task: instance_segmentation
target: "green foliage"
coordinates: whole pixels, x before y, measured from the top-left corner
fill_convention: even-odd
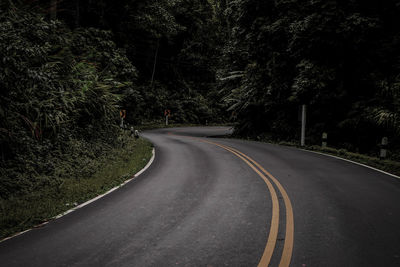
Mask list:
[[[1,162],[0,193],[2,199],[25,195],[46,186],[57,187],[64,182],[60,177],[77,177],[90,176],[93,163],[88,164],[101,154],[120,144],[118,139],[119,109],[127,109],[126,121],[135,125],[162,118],[166,107],[172,111],[171,121],[183,123],[202,123],[220,120],[214,115],[222,110],[215,87],[215,75],[223,40],[219,34],[223,25],[217,16],[223,13],[224,6],[217,1],[158,1],[126,0],[120,2],[101,0],[102,1],[59,2],[55,11],[58,20],[50,19],[55,13],[49,14],[47,2],[6,1],[0,4],[0,52],[1,58],[0,87],[5,89],[0,92],[0,134]],[[154,82],[149,82],[154,73]]]
[[[398,120],[400,112],[398,102],[399,58],[400,30],[393,26],[400,23],[398,14],[400,6],[394,1],[387,1],[381,4],[373,1],[282,1],[229,0],[224,14],[227,24],[228,37],[223,55],[224,64],[219,71],[219,86],[224,97],[226,108],[231,111],[232,118],[238,122],[237,133],[255,137],[267,131],[278,139],[297,139],[299,131],[297,119],[298,115],[298,107],[302,104],[308,104],[308,134],[310,141],[319,139],[323,131],[329,132],[331,143],[338,146],[350,143],[357,149],[368,151],[375,149],[378,141],[382,136],[388,136],[395,146],[400,137]]]
[[[198,0],[194,1],[180,0],[161,0],[157,1],[127,0],[118,1],[102,0],[100,1],[64,1],[60,3],[57,16],[72,27],[83,27],[82,30],[87,31],[92,27],[110,30],[118,47],[123,47],[129,60],[134,63],[138,73],[136,77],[121,77],[133,82],[133,86],[128,86],[119,92],[121,97],[119,104],[122,108],[127,110],[127,119],[129,123],[137,124],[162,118],[164,109],[171,109],[176,119],[181,122],[203,122],[211,118],[220,119],[214,115],[223,110],[218,100],[215,85],[215,75],[223,43],[222,24],[218,15],[222,14],[224,6],[218,1]],[[86,43],[98,46],[110,37],[98,35]],[[87,55],[90,59],[102,62],[103,55]],[[101,53],[106,50],[110,56],[107,60],[112,61],[116,57],[102,46]],[[185,110],[192,105],[187,103],[194,103],[203,107]],[[76,43],[76,51],[82,49],[78,39]],[[210,112],[215,113],[211,117]]]
[[[135,140],[125,134],[119,136],[121,146],[105,148],[99,144],[95,147],[86,146],[82,147],[82,142],[70,142],[68,148],[71,152],[67,158],[57,163],[57,168],[56,175],[62,183],[55,185],[50,183],[38,185],[32,190],[22,195],[9,197],[8,199],[0,198],[0,238],[4,238],[16,232],[21,231],[49,220],[55,216],[112,188],[119,185],[131,177],[146,165],[152,154],[152,146],[148,141],[141,139]],[[85,155],[85,151],[89,151],[94,154],[89,157]],[[24,176],[19,182],[26,181]]]
[[[171,110],[171,123],[201,123],[226,122],[229,117],[236,126],[236,134],[259,139],[268,139],[281,141],[298,139],[299,132],[298,111],[302,103],[308,106],[307,135],[309,143],[319,143],[322,132],[329,132],[329,144],[352,151],[376,153],[378,143],[382,136],[388,136],[392,149],[400,150],[400,31],[399,2],[394,0],[381,2],[369,0],[338,1],[334,0],[261,0],[166,0],[150,1],[140,0],[58,1],[57,10],[52,9],[50,14],[48,1],[0,1],[0,201],[31,194],[47,186],[55,190],[65,184],[65,178],[90,177],[98,167],[95,159],[124,144],[118,128],[120,109],[127,109],[127,122],[136,126],[162,121],[165,108]],[[391,157],[398,158],[397,153],[391,153]],[[339,153],[347,156],[347,150]]]
[[[369,156],[350,152],[344,149],[336,149],[328,147],[323,148],[318,146],[312,146],[307,149],[311,150],[325,153],[341,157],[347,159],[379,169],[396,175],[400,175],[400,164],[398,161],[390,160],[382,160],[377,157],[373,156]]]
[[[346,159],[363,164],[397,175],[400,175],[400,168],[399,155],[392,155],[393,160],[389,160],[387,159],[383,160],[377,157],[377,155],[368,155],[351,152],[345,149],[338,149],[330,147],[323,147],[316,145],[312,145],[310,146],[306,146],[305,149],[319,153],[329,154],[335,156]],[[279,145],[295,147],[299,147],[299,144],[291,142],[282,141],[278,143]],[[270,140],[261,140],[264,141],[270,142]]]
[[[43,16],[23,9],[11,8],[0,14],[0,68],[5,71],[0,72],[0,87],[4,89],[0,94],[0,134],[1,158],[0,195],[4,199],[17,195],[31,192],[46,185],[56,186],[63,182],[59,179],[59,165],[66,164],[65,168],[72,178],[90,173],[86,168],[85,158],[94,159],[106,149],[117,144],[119,111],[118,106],[124,90],[133,90],[132,82],[137,76],[136,70],[122,51],[118,50],[113,42],[111,33],[93,28],[70,30],[58,21],[46,21]],[[65,158],[76,159],[76,162],[65,162]],[[81,155],[74,155],[78,150]]]

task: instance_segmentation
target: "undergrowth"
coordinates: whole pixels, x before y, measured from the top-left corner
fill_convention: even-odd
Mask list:
[[[136,140],[130,137],[125,134],[121,134],[118,147],[107,147],[102,149],[103,153],[95,156],[83,153],[75,152],[76,156],[65,155],[65,161],[58,161],[55,167],[57,170],[57,182],[42,183],[36,186],[35,190],[30,190],[22,191],[18,194],[11,195],[6,199],[0,197],[0,238],[3,238],[46,221],[59,214],[120,184],[132,176],[146,165],[151,156],[152,146],[150,142],[141,138]],[[19,174],[21,181],[29,180],[29,176],[35,176],[35,174],[25,172]],[[47,177],[41,178],[44,180],[55,181]]]

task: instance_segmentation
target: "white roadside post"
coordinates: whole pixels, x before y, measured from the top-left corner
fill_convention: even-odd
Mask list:
[[[381,141],[380,158],[381,159],[385,159],[387,155],[388,138],[387,137],[383,137]]]
[[[165,109],[164,113],[165,117],[165,125],[168,126],[168,119],[171,113],[172,112],[168,109]]]
[[[306,119],[306,105],[302,105],[302,109],[301,124],[302,122],[301,129],[301,146],[305,146],[305,135]]]
[[[325,132],[323,132],[322,135],[322,147],[325,148],[327,147],[327,138],[328,134]]]
[[[120,110],[120,116],[121,120],[120,127],[123,129],[125,125],[124,120],[126,117],[126,110]]]

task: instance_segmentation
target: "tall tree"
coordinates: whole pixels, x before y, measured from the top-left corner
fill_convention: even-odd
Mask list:
[[[225,66],[220,70],[222,77],[220,85],[226,94],[225,102],[238,122],[237,133],[255,136],[268,133],[280,139],[294,138],[298,135],[297,114],[297,107],[302,104],[309,105],[309,136],[317,141],[322,131],[330,131],[331,143],[346,145],[351,148],[350,142],[360,149],[368,150],[382,134],[388,134],[393,138],[397,138],[396,120],[398,111],[394,111],[397,105],[391,96],[397,83],[398,57],[399,53],[395,51],[399,44],[400,31],[392,26],[399,23],[399,17],[393,14],[399,11],[400,5],[394,1],[379,2],[373,1],[308,1],[304,0],[278,1],[268,1],[236,0],[229,2],[225,12],[230,32],[224,55]]]

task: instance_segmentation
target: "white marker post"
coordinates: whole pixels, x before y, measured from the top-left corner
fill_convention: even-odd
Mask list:
[[[322,147],[325,148],[327,147],[327,136],[328,136],[326,132],[323,132],[322,135]]]
[[[381,143],[380,155],[380,159],[385,159],[387,155],[388,138],[387,137],[383,137]]]
[[[306,105],[302,105],[302,113],[301,120],[302,124],[301,129],[301,146],[305,146],[305,135],[306,119]]]
[[[170,116],[171,112],[169,109],[165,109],[164,113],[165,117],[165,123],[167,127],[168,125],[168,117]]]

